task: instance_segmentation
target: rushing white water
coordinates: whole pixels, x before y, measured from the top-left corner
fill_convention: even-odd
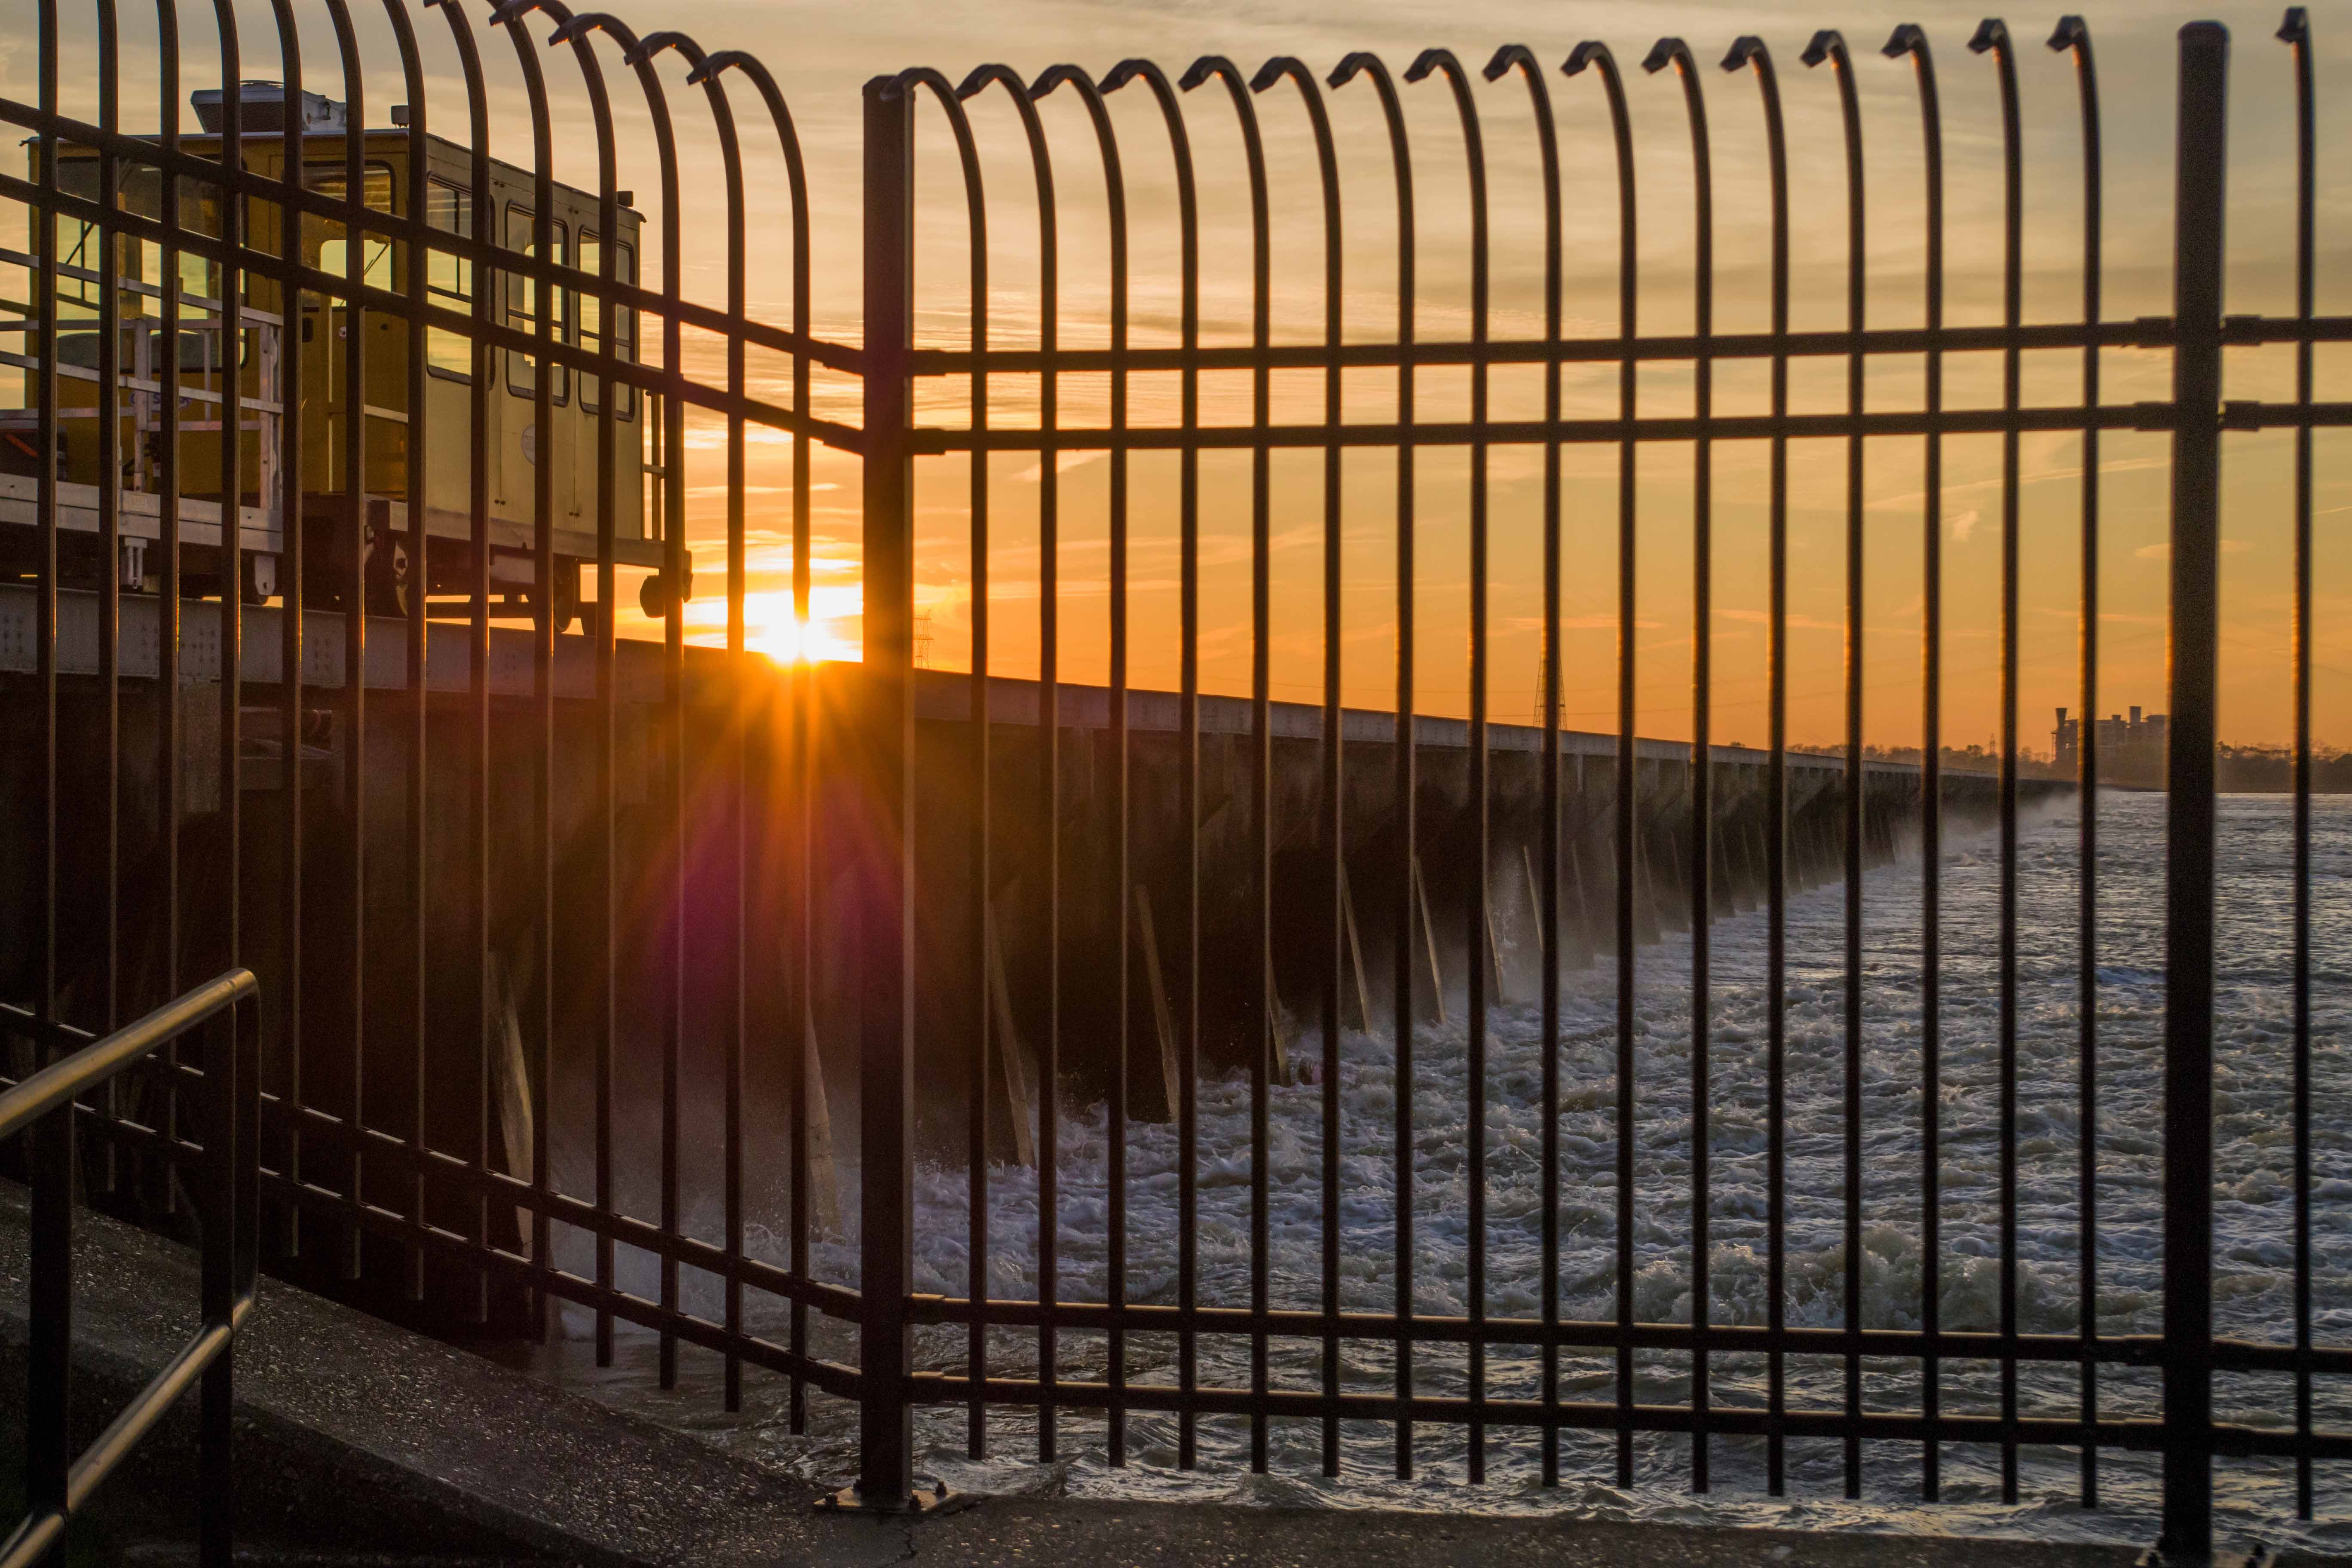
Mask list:
[[[1782,1523],[2137,1542],[2152,1537],[2157,1474],[2152,1458],[2103,1453],[2098,1510],[2081,1509],[2076,1449],[2024,1449],[2018,1504],[2002,1504],[1997,1447],[1947,1445],[1941,1502],[1922,1503],[1917,1444],[1865,1443],[1863,1500],[1847,1502],[1837,1440],[1790,1440],[1786,1498],[1766,1498],[1761,1439],[1712,1439],[1713,1491],[1692,1496],[1687,1437],[1637,1436],[1635,1487],[1617,1489],[1612,1433],[1564,1433],[1561,1487],[1540,1488],[1532,1430],[1491,1428],[1486,1484],[1471,1489],[1459,1428],[1419,1426],[1414,1479],[1394,1479],[1394,1429],[1375,1421],[1343,1425],[1342,1476],[1323,1479],[1316,1423],[1274,1422],[1270,1476],[1251,1476],[1246,1421],[1202,1417],[1198,1471],[1178,1471],[1176,1417],[1131,1412],[1127,1466],[1108,1465],[1098,1415],[1063,1415],[1057,1464],[1037,1466],[1034,1415],[992,1410],[989,1460],[965,1458],[963,1409],[919,1413],[925,1468],[970,1489]],[[2283,797],[2242,797],[2221,804],[2221,938],[2216,1048],[2216,1316],[2224,1335],[2292,1342],[2291,807]],[[2096,1308],[2104,1333],[2160,1328],[2163,796],[2111,795],[2101,801]],[[2019,1328],[2032,1333],[2074,1330],[2080,1268],[2076,820],[2072,805],[2023,824],[2019,851],[2016,1169]],[[1947,1329],[1997,1329],[2000,1312],[1998,838],[1987,833],[1948,843],[1943,868],[1940,1307]],[[1864,1326],[1916,1327],[1921,1306],[1921,878],[1915,854],[1866,878],[1861,1073]],[[1787,920],[1785,1313],[1793,1325],[1845,1322],[1843,895],[1835,885],[1791,899]],[[1763,1323],[1768,1277],[1766,917],[1761,909],[1713,925],[1709,1302],[1717,1322]],[[1639,951],[1635,1005],[1634,1312],[1647,1321],[1690,1318],[1690,950],[1686,935]],[[2344,1058],[2352,802],[2315,801],[2313,837],[2313,1293],[2316,1342],[2352,1338],[2352,1175]],[[1560,1079],[1560,1285],[1564,1316],[1607,1320],[1616,1309],[1616,997],[1607,963],[1565,976]],[[1494,1010],[1486,1070],[1486,1311],[1529,1317],[1539,1311],[1541,1034],[1531,1005]],[[754,1375],[741,1416],[717,1415],[715,1362],[688,1352],[680,1394],[654,1390],[652,1341],[624,1332],[618,1365],[599,1373],[576,1339],[539,1352],[533,1364],[631,1407],[826,1480],[855,1470],[855,1436],[845,1413],[818,1402],[806,1436],[787,1433],[781,1384]],[[1469,1292],[1465,1035],[1457,1005],[1451,1026],[1418,1028],[1413,1103],[1415,1307],[1461,1314]],[[1387,1037],[1349,1034],[1340,1047],[1342,1306],[1385,1311],[1394,1305],[1394,1058]],[[1200,1089],[1199,1300],[1245,1307],[1252,1281],[1250,1098],[1245,1079],[1229,1076]],[[1321,1087],[1273,1090],[1267,1164],[1271,1303],[1311,1309],[1322,1294]],[[2216,1481],[2223,1532],[2322,1549],[2352,1546],[2352,1477],[2319,1466],[2317,1521],[2295,1521],[2291,1464],[2224,1463]],[[1103,1300],[1108,1267],[1104,1111],[1068,1107],[1062,1117],[1058,1205],[1063,1298]],[[1128,1295],[1137,1301],[1177,1299],[1177,1142],[1171,1126],[1129,1129]],[[963,1296],[971,1288],[961,1169],[919,1169],[918,1289]],[[993,1170],[986,1289],[998,1298],[1034,1297],[1038,1210],[1034,1172]],[[2273,1425],[2294,1419],[2291,1378],[2237,1374],[2218,1381],[2220,1418]],[[1845,1368],[1838,1358],[1788,1358],[1790,1407],[1843,1408]],[[2079,1415],[2075,1368],[2027,1363],[2017,1380],[2024,1414]],[[1941,1388],[1947,1412],[1997,1413],[2000,1378],[1991,1363],[1945,1363]],[[1710,1396],[1717,1407],[1764,1405],[1764,1358],[1715,1355]],[[1637,1357],[1636,1399],[1683,1405],[1692,1391],[1687,1354]],[[1916,1362],[1867,1363],[1865,1409],[1918,1408]],[[2154,1414],[2154,1373],[2109,1367],[2098,1382],[2103,1415]],[[1490,1352],[1485,1386],[1496,1396],[1535,1397],[1540,1363],[1527,1347]],[[1201,1336],[1201,1384],[1247,1387],[1247,1340]],[[1613,1400],[1614,1363],[1606,1355],[1562,1358],[1563,1400]],[[1380,1394],[1392,1387],[1390,1345],[1344,1346],[1343,1388]],[[1320,1342],[1275,1341],[1273,1385],[1319,1388]],[[1468,1386],[1460,1348],[1429,1345],[1416,1352],[1417,1388],[1449,1394]],[[1173,1335],[1129,1336],[1129,1382],[1174,1382]],[[1064,1331],[1057,1362],[1065,1378],[1103,1377],[1103,1336]],[[992,1371],[1034,1373],[1035,1335],[997,1332]],[[965,1331],[930,1329],[919,1341],[927,1365],[961,1368]],[[2352,1423],[2352,1402],[2323,1380],[2314,1394],[2318,1426]],[[820,1272],[850,1279],[852,1247],[821,1247]]]

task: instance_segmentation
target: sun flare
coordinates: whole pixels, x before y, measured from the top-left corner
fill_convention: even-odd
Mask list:
[[[856,590],[819,586],[813,595],[812,615],[806,621],[796,616],[790,593],[766,593],[747,595],[744,606],[747,647],[782,665],[857,660],[863,653],[853,636],[859,607]],[[845,606],[826,605],[825,599],[845,597],[851,602]],[[845,609],[845,616],[826,611]]]

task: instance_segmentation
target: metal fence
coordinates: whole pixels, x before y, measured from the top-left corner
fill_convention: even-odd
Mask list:
[[[1287,57],[1253,74],[1209,57],[1180,77],[915,70],[866,87],[863,340],[822,342],[811,324],[811,207],[794,124],[774,78],[743,55],[530,0],[489,14],[526,89],[529,168],[490,156],[489,93],[476,19],[457,0],[433,6],[467,102],[435,115],[417,31],[387,0],[407,101],[375,130],[343,0],[322,0],[340,50],[341,110],[308,98],[293,16],[276,18],[283,81],[241,87],[236,19],[219,6],[222,89],[203,138],[181,132],[177,20],[159,11],[160,135],[124,127],[120,27],[101,5],[96,122],[61,111],[55,0],[39,6],[41,101],[0,110],[32,138],[7,595],[26,647],[7,686],[11,833],[28,844],[5,896],[34,1030],[100,1029],[229,963],[250,964],[271,998],[263,1041],[270,1268],[453,1332],[541,1331],[552,1301],[593,1313],[600,1356],[616,1321],[658,1334],[666,1387],[683,1343],[722,1357],[731,1408],[748,1367],[856,1404],[862,1426],[854,1503],[900,1510],[919,1496],[910,1413],[965,1408],[977,1456],[993,1407],[1033,1411],[1050,1459],[1074,1411],[1099,1415],[1114,1464],[1136,1415],[1171,1415],[1187,1468],[1205,1423],[1244,1434],[1260,1469],[1301,1422],[1328,1475],[1374,1430],[1398,1473],[1458,1427],[1473,1481],[1493,1444],[1533,1433],[1547,1484],[1588,1458],[1631,1484],[1638,1436],[1675,1434],[1695,1489],[1727,1444],[1760,1447],[1764,1485],[1784,1487],[1793,1445],[1828,1440],[1849,1496],[1863,1495],[1866,1446],[1912,1446],[1920,1496],[1952,1444],[1991,1444],[2015,1495],[2022,1449],[2080,1451],[2080,1496],[2096,1501],[2104,1450],[2160,1452],[2168,1552],[2205,1550],[2217,1455],[2291,1460],[2307,1517],[2315,1461],[2352,1458],[2313,1387],[2352,1353],[2313,1336],[2312,437],[2347,407],[2314,397],[2315,346],[2352,333],[2315,310],[2314,84],[2301,8],[2292,10],[2296,311],[2225,316],[2221,295],[2228,36],[2212,23],[2179,34],[2174,310],[2115,321],[2102,310],[2100,103],[2091,39],[2072,17],[2049,40],[2077,67],[2083,138],[2083,308],[2076,320],[2025,316],[2017,44],[1988,21],[1969,49],[1990,56],[2001,109],[2001,310],[1997,325],[1947,323],[1938,66],[1919,29],[1889,39],[1917,85],[1926,205],[1924,323],[1869,322],[1858,64],[1833,31],[1803,53],[1835,79],[1844,146],[1845,324],[1792,328],[1790,167],[1774,58],[1743,37],[1721,61],[1759,92],[1768,171],[1768,331],[1720,331],[1705,76],[1680,39],[1642,63],[1673,71],[1688,110],[1697,281],[1690,332],[1645,333],[1628,84],[1606,45],[1455,58],[1351,55],[1323,79]],[[2063,791],[2023,763],[2020,725],[2021,448],[2024,437],[2079,436],[2080,688],[2087,787],[2099,775],[2101,434],[2168,434],[2171,500],[2160,1331],[2100,1328],[2099,813],[2080,811],[2074,1039],[2077,1218],[2071,1327],[2021,1317],[2020,802]],[[2222,433],[2294,431],[2291,1343],[2215,1332],[2212,1259],[2219,525]],[[788,531],[794,618],[812,613],[812,444],[863,466],[863,665],[777,668],[749,650],[752,437],[792,437]],[[1827,1321],[1790,1321],[1789,1110],[1792,898],[1820,881],[1842,889],[1834,1013],[1840,1257]],[[1921,743],[1916,766],[1865,754],[1863,467],[1866,442],[1915,442],[1923,456]],[[1999,738],[1990,775],[1946,765],[1942,462],[1948,438],[2000,439]],[[1759,1306],[1719,1318],[1715,926],[1754,892],[1763,909]],[[1948,816],[1992,835],[1990,1183],[1942,1190]],[[1841,749],[1794,752],[1788,731],[1790,443],[1843,444],[1845,588]],[[1766,746],[1722,745],[1713,724],[1714,458],[1726,443],[1765,448]],[[1636,470],[1645,449],[1688,454],[1693,546],[1689,736],[1639,735]],[[1532,531],[1540,671],[1533,727],[1491,712],[1492,462],[1530,450],[1541,470]],[[1866,1072],[1865,871],[1916,867],[1916,1102],[1878,1112]],[[1567,330],[1559,92],[1598,90],[1614,158],[1613,331]],[[1342,150],[1326,94],[1374,95],[1394,184],[1393,331],[1349,339]],[[1108,249],[1107,343],[1063,342],[1054,141],[1035,106],[1066,91],[1095,132]],[[1393,701],[1344,702],[1349,489],[1365,450],[1388,454]],[[998,88],[1034,172],[1034,347],[1001,347],[975,109]],[[1264,112],[1304,110],[1320,194],[1320,342],[1284,342]],[[1173,176],[1175,342],[1140,345],[1131,329],[1129,178],[1109,103],[1139,89],[1165,133],[1138,193]],[[919,470],[961,461],[970,489],[949,510],[969,556],[968,674],[918,670]],[[989,458],[1037,458],[1034,678],[992,651]],[[1066,454],[1107,454],[1104,658],[1097,679],[1069,679],[1058,478]],[[1175,682],[1132,680],[1130,509],[1144,462],[1172,464]],[[1205,116],[1239,133],[1247,209],[1246,342],[1204,342]],[[1562,1262],[1565,1100],[1607,1123],[1608,1316],[1570,1315]],[[1530,1138],[1498,1137],[1493,1031],[1513,975],[1496,869],[1518,837],[1532,977]],[[727,216],[724,305],[682,292],[688,247],[671,92],[703,90]],[[92,1184],[154,1218],[173,1205],[176,1076],[105,1115],[125,1129]],[[1466,331],[1423,332],[1415,212],[1431,183],[1467,204]],[[1432,533],[1467,553],[1460,712],[1419,711],[1434,660],[1416,634]],[[1542,192],[1538,262],[1491,236],[1486,115],[1528,113]],[[633,195],[619,189],[614,58],[635,78],[658,161],[658,286],[638,281]],[[1958,1205],[1991,1206],[1998,1235],[1991,1321],[1948,1325],[1940,1230]],[[689,647],[690,478],[725,498],[723,646]],[[1247,563],[1246,693],[1203,679],[1203,559]],[[1312,595],[1277,593],[1277,454],[1319,454]],[[915,256],[960,230],[969,260],[967,346],[927,347],[917,334]],[[1646,1068],[1641,952],[1666,927],[1693,1044],[1671,1085]],[[1164,1120],[1171,1258],[1139,1289],[1131,1271],[1139,1120]],[[1865,1225],[1899,1212],[1917,1252],[1914,1321],[1865,1321]],[[1214,1183],[1247,1187],[1212,1281],[1203,1245],[1203,1093],[1246,1129]],[[1458,1268],[1431,1282],[1418,1158],[1433,1135],[1458,1163]],[[1599,1068],[1566,1067],[1564,975],[1591,956],[1610,966]],[[1613,576],[1612,658],[1564,655],[1562,580]],[[552,102],[577,73],[601,172],[594,192],[558,185]],[[1312,1201],[1311,1292],[1277,1300],[1275,1180]],[[2224,403],[2224,348],[2289,344],[2291,400]],[[2285,1374],[2288,1427],[2216,1420],[2217,1375]],[[929,100],[952,139],[964,202],[919,203],[915,127]],[[1532,1256],[1498,1269],[1500,1159],[1532,1170]],[[2171,394],[2116,404],[2101,392],[2103,350],[2168,353]],[[1650,1211],[1675,1208],[1684,1308],[1645,1312]],[[1275,700],[1276,647],[1302,617],[1319,626],[1318,701]],[[856,1087],[854,1188],[831,1194],[828,1051]],[[1009,1184],[1031,1221],[1033,1294],[991,1287]],[[1499,268],[1540,265],[1541,334],[1496,330]],[[1464,162],[1415,151],[1404,94],[1449,95]],[[1418,462],[1465,458],[1459,522],[1423,525]],[[1636,1174],[1652,1102],[1680,1098],[1672,1182]],[[2000,357],[1993,406],[1947,406],[1948,356]],[[142,353],[194,332],[220,340],[231,303],[284,348]],[[783,324],[750,304],[753,245],[789,247]],[[2025,400],[2024,355],[2078,354],[2080,395]],[[1462,1127],[1417,1126],[1418,1072],[1459,1084]],[[1843,407],[1800,412],[1792,364],[1844,368]],[[1379,1173],[1388,1255],[1369,1262],[1348,1206]],[[1719,412],[1723,367],[1762,364],[1766,413]],[[1864,405],[1873,367],[1924,364],[1924,396]],[[1613,407],[1571,414],[1562,387],[1576,367],[1613,372]],[[1360,1040],[1391,1090],[1373,1122],[1350,1120]],[[1867,1142],[1890,1131],[1919,1180],[1866,1184]],[[1540,413],[1499,418],[1490,384],[1535,367]],[[954,1173],[961,1215],[926,1216],[917,1155]],[[743,154],[775,138],[786,186],[754,204]],[[1686,374],[1688,412],[1647,412],[1644,367]],[[1417,384],[1466,377],[1466,417],[1423,417]],[[1204,503],[1204,468],[1248,464],[1234,515]],[[853,381],[858,426],[820,416],[813,378]],[[1836,1396],[1791,1401],[1789,1365],[1823,1357]],[[1579,695],[1613,711],[1610,732],[1568,729]],[[626,583],[659,643],[620,636]],[[1389,417],[1359,417],[1356,385],[1382,377]],[[1608,479],[1580,489],[1565,454],[1600,453]],[[1066,1162],[1091,1160],[1081,1214],[1066,1205]],[[854,1363],[812,1321],[856,1327]]]

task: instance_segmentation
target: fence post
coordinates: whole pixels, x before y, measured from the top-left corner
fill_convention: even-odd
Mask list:
[[[2176,216],[2176,326],[2170,571],[2169,747],[2167,766],[2167,950],[2164,1328],[2165,1342],[2164,1509],[2159,1551],[2167,1562],[2206,1563],[2211,1551],[2211,1136],[2221,368],[2228,32],[2217,22],[2196,22],[2180,28]]]
[[[864,89],[864,310],[866,360],[864,377],[863,714],[865,867],[860,938],[861,1414],[859,1479],[841,1502],[874,1511],[900,1512],[916,1505],[907,1380],[911,1357],[907,1307],[912,1275],[911,1075],[911,858],[908,836],[913,732],[912,631],[911,393],[908,356],[911,335],[912,223],[911,100],[893,78],[876,77]]]

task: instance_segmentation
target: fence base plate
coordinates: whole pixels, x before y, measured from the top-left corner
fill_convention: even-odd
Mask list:
[[[966,1495],[954,1492],[942,1483],[928,1489],[915,1489],[904,1500],[894,1505],[866,1499],[855,1485],[817,1500],[815,1507],[822,1511],[862,1513],[877,1517],[895,1516],[917,1516],[951,1510],[970,1500]]]

